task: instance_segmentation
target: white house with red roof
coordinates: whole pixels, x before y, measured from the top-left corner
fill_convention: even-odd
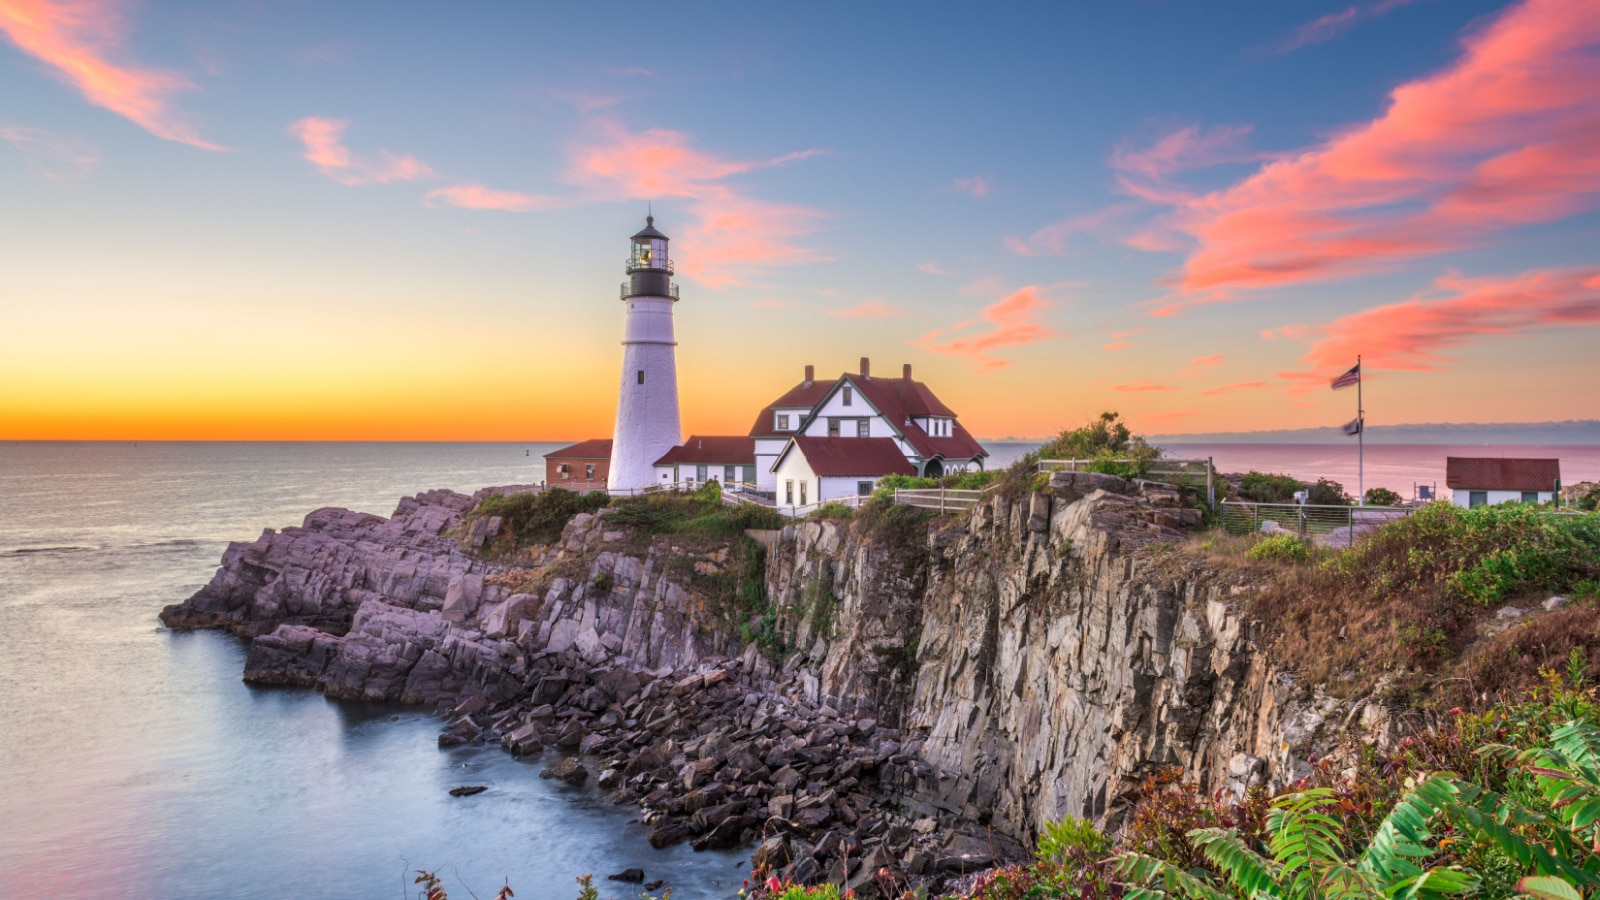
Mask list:
[[[1559,459],[1475,458],[1447,457],[1446,484],[1452,491],[1452,503],[1463,508],[1511,502],[1538,503],[1551,501],[1560,487]]]
[[[898,378],[872,376],[869,358],[862,358],[860,373],[846,373],[829,382],[816,382],[813,367],[807,365],[804,380],[764,409],[749,434],[754,439],[759,489],[776,492],[779,505],[784,505],[785,481],[796,479],[795,497],[800,497],[799,484],[805,484],[806,501],[795,500],[794,505],[858,494],[858,488],[889,474],[929,476],[981,469],[988,454],[958,421],[958,416],[923,383],[913,379],[909,363]],[[899,454],[899,463],[882,450],[884,440]]]
[[[683,444],[673,448],[653,463],[659,484],[679,484],[688,487],[697,486],[713,480],[725,485],[755,483],[758,477],[754,439],[741,436],[709,436],[691,435]]]

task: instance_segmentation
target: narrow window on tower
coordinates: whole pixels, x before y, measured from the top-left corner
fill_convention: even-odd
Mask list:
[[[637,383],[642,385],[645,381],[645,374],[644,370],[638,370],[636,375],[637,379]]]
[[[853,399],[853,393],[852,388],[847,386],[842,390],[842,405],[851,407]]]

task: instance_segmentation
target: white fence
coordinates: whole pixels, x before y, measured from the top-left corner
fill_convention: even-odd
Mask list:
[[[980,490],[942,488],[917,489],[895,489],[893,498],[896,503],[924,509],[937,510],[941,513],[968,510],[980,502],[998,486],[993,485]]]

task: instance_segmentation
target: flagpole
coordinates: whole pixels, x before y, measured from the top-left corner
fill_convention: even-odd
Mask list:
[[[1364,373],[1360,372],[1361,358],[1358,353],[1357,369],[1358,373],[1357,385],[1358,389],[1358,488],[1357,506],[1365,503],[1364,482],[1364,411],[1362,399],[1362,384]]]

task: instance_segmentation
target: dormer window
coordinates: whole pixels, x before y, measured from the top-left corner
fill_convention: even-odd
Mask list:
[[[778,414],[776,417],[776,430],[783,431],[789,430],[789,416],[786,414]]]
[[[842,405],[847,406],[851,406],[853,403],[853,390],[850,386],[843,387],[842,396]]]

